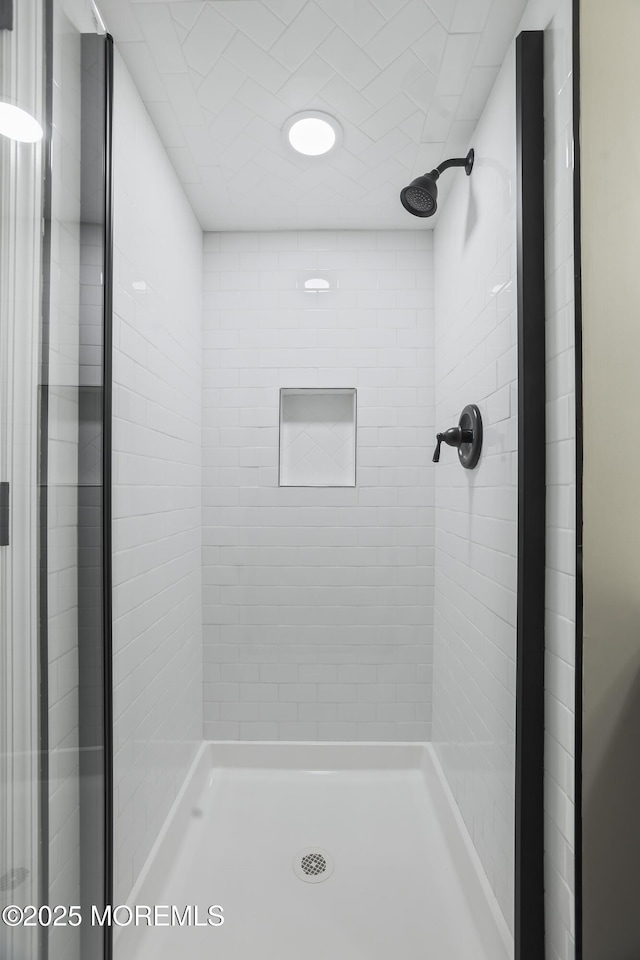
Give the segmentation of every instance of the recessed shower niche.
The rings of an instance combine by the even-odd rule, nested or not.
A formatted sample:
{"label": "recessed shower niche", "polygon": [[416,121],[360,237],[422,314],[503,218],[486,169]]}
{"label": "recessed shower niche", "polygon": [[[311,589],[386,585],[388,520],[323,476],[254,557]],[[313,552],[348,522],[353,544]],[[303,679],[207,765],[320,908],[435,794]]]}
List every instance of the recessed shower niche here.
{"label": "recessed shower niche", "polygon": [[319,486],[352,487],[356,486],[356,392],[355,388],[323,389],[318,388],[286,389],[280,390],[279,469],[279,486]]}

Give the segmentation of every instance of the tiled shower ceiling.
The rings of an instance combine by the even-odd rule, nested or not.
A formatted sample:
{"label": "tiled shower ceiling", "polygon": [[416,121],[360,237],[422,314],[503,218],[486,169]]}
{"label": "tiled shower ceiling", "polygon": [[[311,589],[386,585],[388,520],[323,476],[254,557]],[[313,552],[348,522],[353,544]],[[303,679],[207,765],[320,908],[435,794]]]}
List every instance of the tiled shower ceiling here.
{"label": "tiled shower ceiling", "polygon": [[[449,156],[464,154],[525,5],[523,0],[210,0],[154,0],[101,0],[100,7],[204,230],[424,228],[435,222],[415,219],[403,209],[397,197],[403,185]],[[285,145],[281,130],[288,117],[307,108],[335,115],[344,129],[343,143],[324,158],[299,158]]]}

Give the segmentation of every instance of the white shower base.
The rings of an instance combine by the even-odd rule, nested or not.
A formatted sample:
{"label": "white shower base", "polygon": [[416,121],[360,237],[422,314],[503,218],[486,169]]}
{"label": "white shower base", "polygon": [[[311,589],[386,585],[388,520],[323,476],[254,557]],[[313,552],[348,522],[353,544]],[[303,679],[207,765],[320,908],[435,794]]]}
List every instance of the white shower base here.
{"label": "white shower base", "polygon": [[[512,953],[507,932],[429,745],[205,743],[131,899],[131,904],[199,905],[201,920],[210,904],[223,906],[225,923],[218,927],[130,927],[117,931],[114,960],[210,960],[302,960],[424,960],[507,960]],[[324,882],[307,883],[294,874],[293,861],[298,851],[318,847],[330,853],[335,870]]]}

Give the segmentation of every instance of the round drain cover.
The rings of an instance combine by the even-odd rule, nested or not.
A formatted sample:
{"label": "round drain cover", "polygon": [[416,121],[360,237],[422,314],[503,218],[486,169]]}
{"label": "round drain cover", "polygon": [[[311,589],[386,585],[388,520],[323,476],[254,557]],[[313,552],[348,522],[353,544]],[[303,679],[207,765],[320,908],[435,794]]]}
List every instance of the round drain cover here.
{"label": "round drain cover", "polygon": [[318,847],[302,849],[295,856],[293,860],[293,868],[295,873],[301,880],[311,883],[319,883],[329,878],[334,871],[334,861],[328,851]]}

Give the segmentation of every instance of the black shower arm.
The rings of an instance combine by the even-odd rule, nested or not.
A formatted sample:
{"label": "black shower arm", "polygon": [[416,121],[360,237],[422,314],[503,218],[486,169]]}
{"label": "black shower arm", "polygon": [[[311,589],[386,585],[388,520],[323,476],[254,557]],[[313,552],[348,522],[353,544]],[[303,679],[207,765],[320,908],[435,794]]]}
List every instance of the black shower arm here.
{"label": "black shower arm", "polygon": [[442,172],[450,168],[455,167],[464,167],[468,175],[470,175],[474,161],[474,152],[472,148],[466,157],[449,159],[442,162],[428,174],[432,179],[437,180]]}
{"label": "black shower arm", "polygon": [[439,174],[450,168],[455,167],[461,167],[465,166],[467,162],[466,158],[455,158],[444,161],[436,167],[434,172],[436,172]]}

